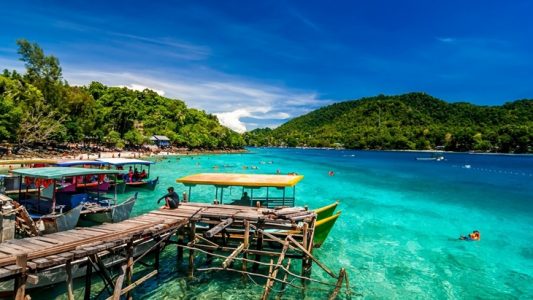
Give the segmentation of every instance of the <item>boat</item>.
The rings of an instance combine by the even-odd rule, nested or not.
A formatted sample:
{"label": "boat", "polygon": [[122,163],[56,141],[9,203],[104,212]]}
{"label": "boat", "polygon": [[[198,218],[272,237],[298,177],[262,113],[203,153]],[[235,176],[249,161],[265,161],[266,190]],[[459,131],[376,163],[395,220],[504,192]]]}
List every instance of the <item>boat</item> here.
{"label": "boat", "polygon": [[[50,233],[62,231],[74,228],[80,219],[91,218],[96,222],[113,220],[115,214],[117,219],[128,218],[135,201],[127,201],[123,204],[117,204],[116,192],[110,197],[109,193],[104,192],[99,187],[106,179],[118,176],[117,170],[111,170],[84,168],[45,167],[41,168],[34,168],[13,170],[13,174],[20,177],[20,181],[24,183],[25,187],[20,189],[16,198],[19,203],[24,206],[41,231],[45,233]],[[111,219],[105,217],[107,213],[111,213]],[[96,186],[91,185],[96,180]],[[40,222],[44,225],[39,227]],[[89,182],[88,178],[93,178]]]}
{"label": "boat", "polygon": [[82,225],[89,225],[107,223],[115,223],[123,221],[128,219],[135,204],[137,199],[137,192],[135,195],[129,198],[125,201],[119,204],[113,205],[110,210],[105,207],[92,207],[88,205],[84,207],[87,211],[86,213],[81,216],[81,221]]}
{"label": "boat", "polygon": [[[55,163],[54,166],[63,167],[73,167],[92,168],[96,168],[100,169],[105,168],[109,169],[109,165],[108,163],[95,160],[62,160]],[[110,180],[105,183],[107,184],[99,185],[99,188],[104,191],[112,188],[116,189],[117,193],[125,193],[125,183],[122,177],[118,177],[114,180]],[[80,187],[84,186],[90,189],[92,184],[94,189],[95,183],[86,184],[80,183],[78,184]]]}
{"label": "boat", "polygon": [[[120,177],[124,183],[124,191],[126,191],[135,188],[141,188],[151,190],[153,191],[159,182],[159,176],[154,179],[150,179],[150,166],[155,162],[137,159],[118,158],[102,158],[95,160],[109,165],[120,171],[121,176]],[[124,169],[129,166],[129,171]],[[122,192],[119,187],[118,192]]]}
{"label": "boat", "polygon": [[[282,175],[260,174],[218,173],[200,173],[186,176],[175,180],[188,188],[188,201],[192,201],[192,188],[196,186],[215,186],[215,202],[221,204],[248,206],[259,206],[268,208],[291,207],[295,206],[296,185],[303,179],[303,175]],[[316,209],[317,219],[315,226],[315,234],[313,240],[314,247],[320,247],[325,241],[328,235],[341,213],[333,214],[339,202],[335,203]],[[238,200],[232,197],[232,187],[241,187]],[[229,193],[230,198],[224,203],[224,192]]]}
{"label": "boat", "polygon": [[330,232],[341,213],[339,210],[336,214],[326,217],[322,219],[317,219],[317,221],[315,225],[315,234],[313,238],[313,243],[315,248],[319,248],[325,241]]}
{"label": "boat", "polygon": [[337,201],[331,204],[314,210],[317,215],[317,221],[319,221],[325,218],[332,216],[339,202]]}
{"label": "boat", "polygon": [[58,160],[50,159],[16,159],[12,160],[0,160],[0,166],[8,166],[8,174],[0,175],[0,182],[2,193],[7,195],[17,193],[21,184],[19,176],[13,176],[12,171],[17,168],[37,168],[50,166],[55,164]]}
{"label": "boat", "polygon": [[443,153],[441,152],[435,152],[429,157],[417,157],[416,160],[421,161],[442,161],[445,159]]}

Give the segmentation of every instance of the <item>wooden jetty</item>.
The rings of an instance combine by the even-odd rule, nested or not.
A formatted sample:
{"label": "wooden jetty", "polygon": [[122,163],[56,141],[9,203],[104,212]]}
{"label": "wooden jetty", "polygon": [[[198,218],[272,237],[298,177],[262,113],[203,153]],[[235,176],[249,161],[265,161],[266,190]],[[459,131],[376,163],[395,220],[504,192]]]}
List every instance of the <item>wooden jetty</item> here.
{"label": "wooden jetty", "polygon": [[[349,294],[348,278],[344,268],[335,274],[313,255],[313,238],[316,213],[301,207],[274,209],[255,207],[194,203],[183,203],[176,209],[168,210],[160,209],[117,223],[75,229],[63,232],[9,241],[0,244],[0,283],[13,283],[10,293],[17,299],[25,299],[31,286],[47,283],[49,272],[59,272],[66,287],[67,299],[74,299],[73,288],[73,278],[80,275],[85,277],[84,299],[91,299],[91,280],[93,274],[101,277],[105,285],[97,297],[107,294],[108,299],[119,299],[122,295],[131,300],[131,290],[158,273],[160,253],[167,245],[176,245],[178,260],[183,260],[184,252],[188,252],[188,276],[193,277],[196,272],[214,272],[221,271],[242,273],[244,278],[255,277],[266,279],[262,294],[257,297],[261,299],[272,298],[275,284],[279,286],[276,296],[280,298],[288,286],[305,290],[307,284],[311,281],[328,287],[330,300],[336,298],[344,284]],[[333,282],[323,282],[310,277],[313,262],[331,277]],[[151,267],[152,271],[142,276],[135,276],[133,267],[137,264]],[[301,270],[294,271],[295,259],[301,260]],[[119,271],[114,277],[108,270],[114,264]],[[206,259],[201,268],[196,267],[204,255]],[[151,264],[147,262],[148,254],[155,254],[150,256]],[[302,283],[295,285],[295,278]]]}

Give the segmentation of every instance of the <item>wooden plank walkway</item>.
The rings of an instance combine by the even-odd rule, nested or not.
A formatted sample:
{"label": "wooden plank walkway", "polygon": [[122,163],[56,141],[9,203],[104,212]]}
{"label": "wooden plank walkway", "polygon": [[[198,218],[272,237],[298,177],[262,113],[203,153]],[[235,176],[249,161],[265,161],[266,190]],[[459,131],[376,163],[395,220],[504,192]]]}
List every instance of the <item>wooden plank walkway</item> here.
{"label": "wooden plank walkway", "polygon": [[[86,274],[85,299],[90,299],[91,290],[91,269],[96,268],[106,283],[104,289],[111,287],[113,291],[113,298],[117,299],[122,295],[128,295],[131,289],[158,273],[160,252],[167,244],[177,244],[178,260],[183,258],[184,248],[189,250],[189,276],[192,277],[195,269],[195,252],[204,253],[210,262],[217,251],[230,252],[223,265],[223,270],[240,271],[229,268],[235,261],[242,262],[242,272],[256,276],[267,276],[258,274],[254,271],[261,262],[261,256],[279,256],[273,272],[269,275],[263,298],[267,299],[274,281],[281,281],[276,275],[286,256],[302,259],[302,279],[310,274],[311,260],[315,261],[333,277],[337,277],[311,255],[316,213],[301,207],[281,208],[273,209],[262,207],[252,207],[197,203],[181,203],[177,209],[160,209],[117,223],[104,224],[92,227],[81,227],[71,230],[47,235],[8,241],[0,244],[0,281],[15,279],[14,293],[19,297],[24,298],[27,282],[36,284],[44,273],[61,268],[66,276],[68,298],[73,300],[72,289],[72,264],[86,266]],[[133,265],[148,253],[155,253],[153,266],[154,271],[132,283]],[[108,273],[101,258],[114,255],[123,258],[120,274],[113,280]],[[252,272],[246,270],[247,262],[252,264]],[[248,255],[256,257],[250,260]],[[171,240],[175,233],[176,240]],[[284,284],[288,281],[281,280]]]}
{"label": "wooden plank walkway", "polygon": [[28,266],[32,269],[38,269],[63,262],[67,259],[57,259],[57,254],[67,257],[71,255],[76,259],[98,252],[108,250],[121,244],[135,236],[140,237],[148,235],[154,236],[185,225],[192,221],[196,221],[208,223],[217,223],[224,219],[231,218],[237,223],[246,219],[254,223],[260,220],[273,227],[285,229],[293,229],[297,226],[290,219],[282,220],[276,219],[275,211],[267,208],[261,208],[226,205],[217,205],[198,203],[183,203],[176,209],[170,210],[160,209],[117,223],[100,225],[92,227],[80,227],[72,230],[40,236],[6,241],[0,244],[0,278],[13,274],[14,265],[16,265],[16,256],[27,252],[28,258]]}

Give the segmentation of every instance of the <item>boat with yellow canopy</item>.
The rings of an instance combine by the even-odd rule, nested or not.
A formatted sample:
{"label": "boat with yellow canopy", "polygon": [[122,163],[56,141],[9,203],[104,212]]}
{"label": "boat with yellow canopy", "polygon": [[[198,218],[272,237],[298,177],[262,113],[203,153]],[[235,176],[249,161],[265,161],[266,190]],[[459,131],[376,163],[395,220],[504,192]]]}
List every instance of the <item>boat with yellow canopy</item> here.
{"label": "boat with yellow canopy", "polygon": [[[258,206],[270,208],[283,207],[293,207],[296,203],[296,186],[305,176],[299,175],[246,174],[236,173],[200,173],[183,177],[176,180],[176,182],[188,187],[188,202],[193,200],[192,188],[198,186],[215,186],[215,203],[224,204],[248,206]],[[340,215],[340,211],[335,214],[333,214],[339,202],[334,203],[314,210],[317,215],[315,230],[314,241],[315,247],[319,247],[324,242],[333,226]],[[205,197],[207,194],[205,189],[194,193],[194,198],[196,198],[196,193]],[[235,197],[234,188],[241,188]]]}

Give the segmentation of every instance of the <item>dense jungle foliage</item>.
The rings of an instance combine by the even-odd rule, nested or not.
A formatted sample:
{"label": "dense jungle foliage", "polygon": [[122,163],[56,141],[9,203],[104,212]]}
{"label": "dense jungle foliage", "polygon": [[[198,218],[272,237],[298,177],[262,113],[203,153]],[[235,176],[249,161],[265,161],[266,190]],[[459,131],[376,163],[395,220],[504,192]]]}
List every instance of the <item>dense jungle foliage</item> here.
{"label": "dense jungle foliage", "polygon": [[423,93],[412,93],[396,96],[379,96],[352,101],[342,102],[321,108],[292,120],[275,129],[257,129],[245,134],[244,137],[248,145],[259,146],[280,146],[341,147],[356,149],[387,149],[422,150],[440,148],[452,151],[472,151],[518,153],[533,152],[533,100],[519,100],[499,106],[479,106],[467,103],[449,103],[435,98]]}
{"label": "dense jungle foliage", "polygon": [[215,116],[186,106],[183,101],[165,98],[150,90],[139,91],[117,87],[108,87],[96,81],[87,86],[70,86],[62,77],[62,70],[58,59],[53,56],[47,56],[37,44],[22,40],[16,41],[19,47],[18,52],[26,67],[25,75],[14,71],[4,70],[0,77],[0,140],[22,146],[30,146],[36,144],[56,144],[89,140],[112,147],[121,148],[127,146],[136,147],[146,142],[152,134],[165,135],[170,138],[173,145],[191,148],[214,149],[224,149],[241,148],[244,144],[242,136],[220,124]]}

